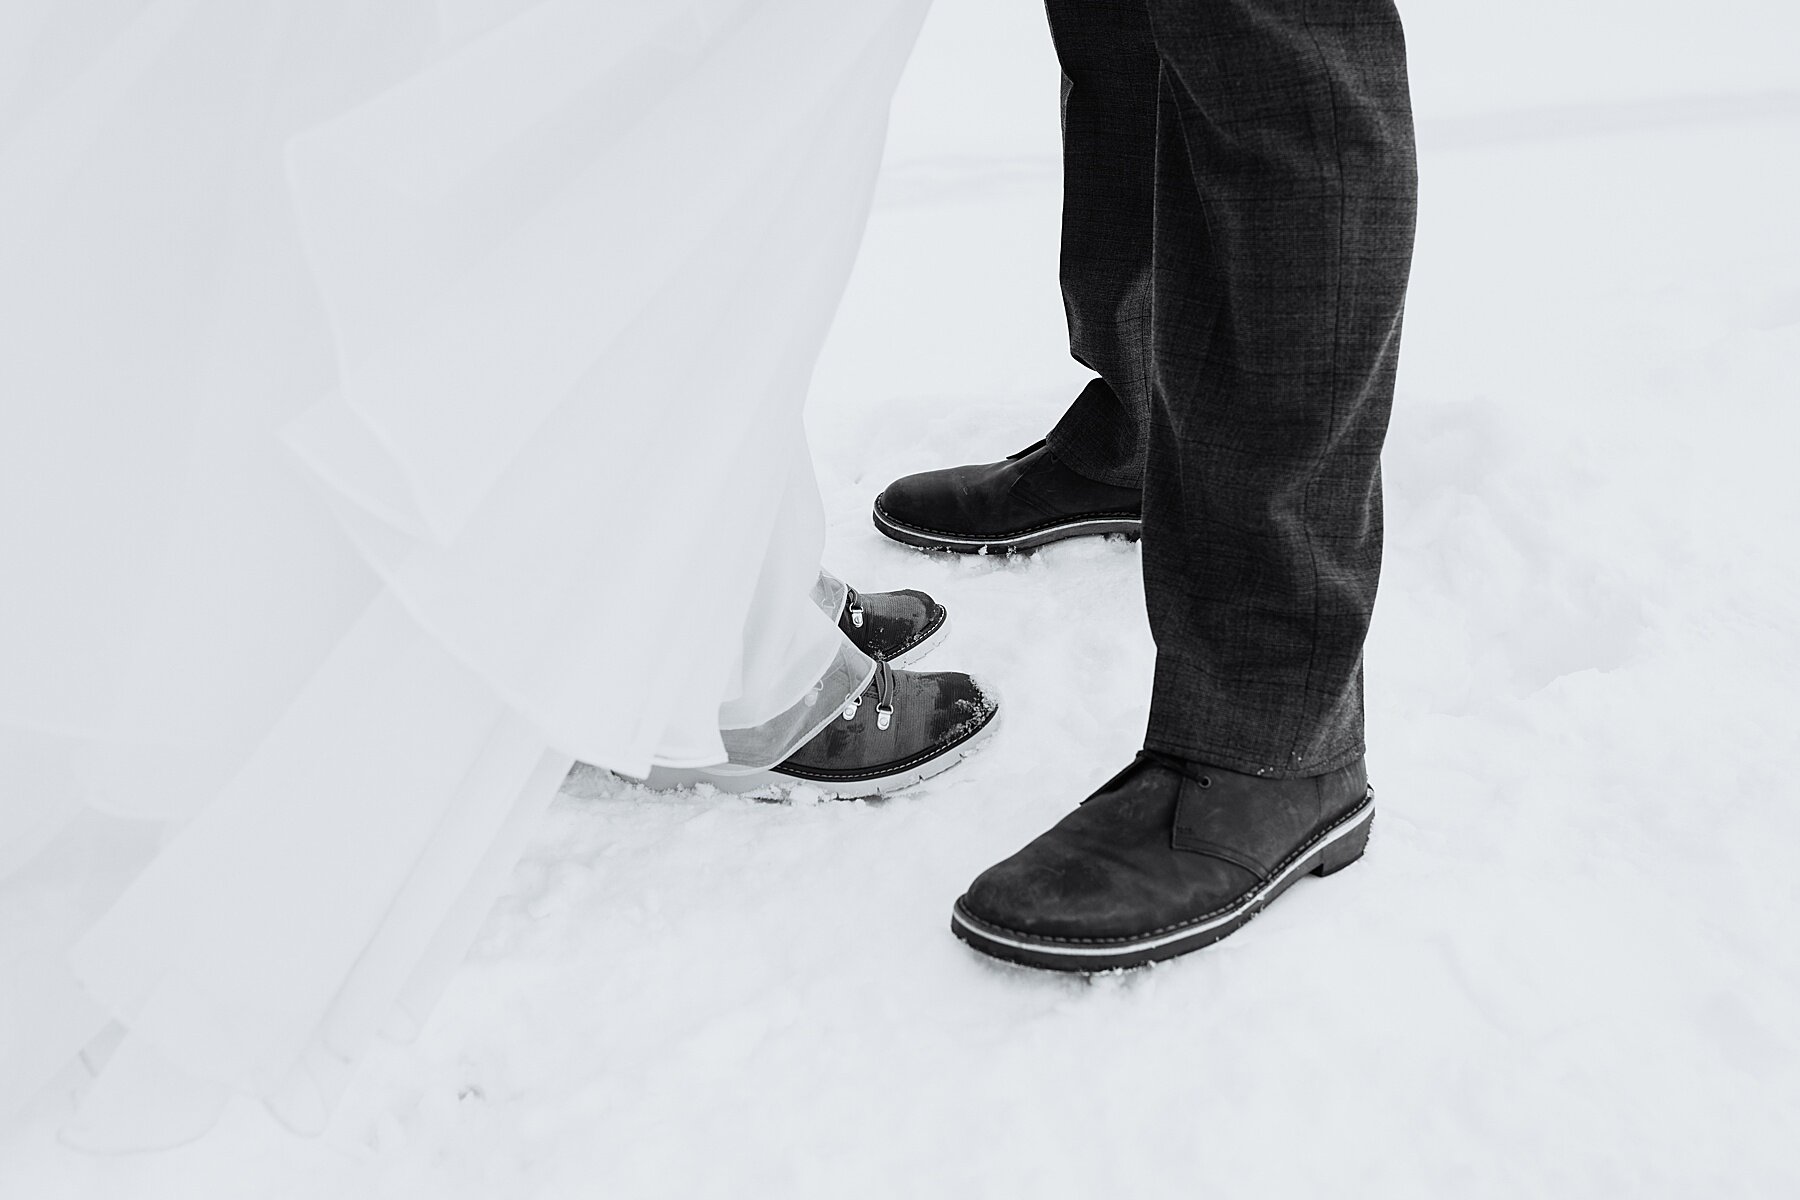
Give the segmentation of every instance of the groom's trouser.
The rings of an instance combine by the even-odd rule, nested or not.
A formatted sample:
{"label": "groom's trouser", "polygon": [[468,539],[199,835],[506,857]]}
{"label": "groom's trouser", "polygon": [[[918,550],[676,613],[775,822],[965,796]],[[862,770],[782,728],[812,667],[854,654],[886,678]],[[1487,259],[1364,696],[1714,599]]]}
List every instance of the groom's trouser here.
{"label": "groom's trouser", "polygon": [[1363,754],[1362,650],[1376,593],[1382,526],[1379,458],[1391,405],[1416,206],[1416,171],[1402,29],[1392,0],[1047,0],[1064,80],[1065,202],[1061,276],[1074,355],[1099,374],[1049,436],[1052,452],[1072,469],[1097,480],[1143,487],[1143,556],[1147,607],[1158,654],[1146,746],[1241,772],[1300,777],[1331,771]]}

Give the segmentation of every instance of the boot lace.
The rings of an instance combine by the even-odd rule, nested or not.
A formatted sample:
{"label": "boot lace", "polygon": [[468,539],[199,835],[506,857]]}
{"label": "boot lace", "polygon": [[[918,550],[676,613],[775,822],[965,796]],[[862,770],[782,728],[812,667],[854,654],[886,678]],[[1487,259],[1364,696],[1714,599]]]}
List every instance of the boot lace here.
{"label": "boot lace", "polygon": [[854,719],[864,698],[873,690],[876,697],[877,729],[885,731],[891,727],[895,711],[894,704],[895,684],[893,671],[884,660],[875,660],[875,673],[869,684],[861,693],[850,698],[841,713],[842,718],[847,721]]}

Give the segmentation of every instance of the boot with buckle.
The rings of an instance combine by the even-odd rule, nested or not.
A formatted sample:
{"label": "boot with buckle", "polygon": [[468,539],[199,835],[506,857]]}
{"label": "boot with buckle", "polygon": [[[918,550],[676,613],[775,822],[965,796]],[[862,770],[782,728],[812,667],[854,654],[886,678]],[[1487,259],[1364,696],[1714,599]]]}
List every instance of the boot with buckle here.
{"label": "boot with buckle", "polygon": [[870,657],[900,668],[917,661],[939,645],[948,632],[948,611],[927,593],[912,589],[889,592],[863,593],[848,587],[844,608],[839,619],[839,628],[852,643]]}

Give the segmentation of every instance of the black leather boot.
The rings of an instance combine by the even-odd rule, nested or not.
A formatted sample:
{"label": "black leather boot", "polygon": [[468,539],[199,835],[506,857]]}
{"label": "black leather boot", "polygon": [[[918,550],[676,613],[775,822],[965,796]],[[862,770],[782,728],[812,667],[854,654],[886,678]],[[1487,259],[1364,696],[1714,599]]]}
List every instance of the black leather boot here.
{"label": "black leather boot", "polygon": [[895,481],[874,500],[875,527],[889,537],[917,548],[975,553],[1019,551],[1073,536],[1117,533],[1135,537],[1141,530],[1141,491],[1089,480],[1059,462],[1042,441],[1002,462],[949,468],[907,476]]}
{"label": "black leather boot", "polygon": [[1363,759],[1322,777],[1300,779],[1263,779],[1146,751],[1068,816],[1017,853],[981,874],[953,907],[952,931],[972,947],[997,958],[1048,969],[1094,971],[1139,965],[1197,950],[1234,932],[1305,874],[1328,875],[1355,861],[1364,851],[1373,815],[1373,798]]}
{"label": "black leather boot", "polygon": [[770,772],[790,783],[806,781],[839,798],[866,796],[907,786],[942,772],[960,761],[989,730],[999,707],[972,678],[962,673],[896,671],[878,661],[875,674],[860,697],[854,698],[828,726]]}
{"label": "black leather boot", "polygon": [[947,633],[947,610],[926,593],[911,589],[881,593],[861,593],[849,587],[838,627],[863,653],[897,668],[918,660],[937,646]]}
{"label": "black leather boot", "polygon": [[959,672],[903,672],[877,659],[874,673],[859,695],[851,698],[821,729],[783,761],[771,767],[753,770],[729,766],[701,768],[656,768],[647,783],[656,789],[705,783],[722,791],[780,795],[803,783],[832,798],[859,798],[897,790],[937,775],[962,761],[992,730],[999,703],[972,678]]}

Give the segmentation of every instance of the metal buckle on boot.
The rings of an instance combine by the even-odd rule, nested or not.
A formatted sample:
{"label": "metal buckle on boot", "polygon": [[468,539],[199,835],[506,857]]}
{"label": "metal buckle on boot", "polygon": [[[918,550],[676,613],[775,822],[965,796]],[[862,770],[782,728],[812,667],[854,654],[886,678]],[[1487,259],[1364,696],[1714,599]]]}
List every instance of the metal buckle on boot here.
{"label": "metal buckle on boot", "polygon": [[895,684],[893,672],[885,660],[877,660],[875,672],[872,680],[877,700],[877,729],[884,731],[890,727],[894,713]]}

